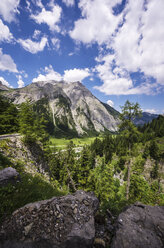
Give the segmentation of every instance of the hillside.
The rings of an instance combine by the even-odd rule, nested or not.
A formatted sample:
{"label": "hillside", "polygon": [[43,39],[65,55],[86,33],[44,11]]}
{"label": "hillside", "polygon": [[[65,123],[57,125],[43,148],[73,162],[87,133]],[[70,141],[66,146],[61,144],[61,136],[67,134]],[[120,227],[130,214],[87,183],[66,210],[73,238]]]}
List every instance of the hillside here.
{"label": "hillside", "polygon": [[134,121],[134,124],[137,126],[142,126],[147,123],[149,123],[154,119],[158,118],[159,115],[157,114],[152,114],[147,112],[143,112],[141,117],[137,117]]}

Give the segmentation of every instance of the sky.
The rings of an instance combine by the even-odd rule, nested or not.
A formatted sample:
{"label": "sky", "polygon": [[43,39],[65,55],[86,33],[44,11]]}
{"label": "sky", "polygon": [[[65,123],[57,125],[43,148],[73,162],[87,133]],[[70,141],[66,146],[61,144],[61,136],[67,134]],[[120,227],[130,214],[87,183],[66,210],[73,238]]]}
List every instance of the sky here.
{"label": "sky", "polygon": [[52,80],[71,82],[80,81],[100,100],[119,110],[124,104],[127,99],[132,102],[138,102],[143,110],[152,113],[164,114],[164,4],[164,0],[56,0],[0,0],[0,80],[5,86],[16,88],[20,88],[37,81]]}

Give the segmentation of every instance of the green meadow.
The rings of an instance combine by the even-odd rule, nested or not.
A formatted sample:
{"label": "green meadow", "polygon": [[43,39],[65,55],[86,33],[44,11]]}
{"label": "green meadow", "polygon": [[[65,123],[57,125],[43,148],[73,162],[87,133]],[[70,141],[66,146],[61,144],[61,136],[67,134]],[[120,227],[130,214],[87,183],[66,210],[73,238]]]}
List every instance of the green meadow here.
{"label": "green meadow", "polygon": [[[79,147],[80,146],[89,145],[94,141],[96,137],[91,137],[75,138],[70,139],[62,138],[57,138],[51,137],[50,140],[50,146],[54,146],[60,149],[61,148],[65,148],[69,143],[71,140],[74,144],[74,145]],[[100,138],[102,137],[97,137]]]}

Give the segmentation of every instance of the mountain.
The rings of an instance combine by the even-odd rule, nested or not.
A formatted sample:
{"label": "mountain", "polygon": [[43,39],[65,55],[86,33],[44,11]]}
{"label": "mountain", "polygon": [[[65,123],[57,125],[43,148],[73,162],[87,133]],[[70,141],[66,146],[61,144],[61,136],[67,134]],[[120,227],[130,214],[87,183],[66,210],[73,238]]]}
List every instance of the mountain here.
{"label": "mountain", "polygon": [[1,81],[0,82],[0,91],[5,91],[10,89],[6,86],[4,85],[3,85]]}
{"label": "mountain", "polygon": [[9,92],[3,92],[3,96],[4,95],[11,100],[16,104],[20,104],[24,102],[28,99],[32,102],[37,106],[45,105],[44,107],[51,117],[55,128],[55,131],[60,133],[62,132],[71,133],[75,135],[94,134],[98,132],[110,131],[113,132],[117,131],[117,126],[119,122],[118,116],[119,114],[117,111],[108,105],[99,101],[84,85],[79,82],[68,83],[63,81],[59,82],[51,80],[53,81],[42,81],[34,83],[20,89],[14,89]]}
{"label": "mountain", "polygon": [[145,124],[150,122],[154,119],[158,118],[159,115],[157,114],[152,114],[147,112],[143,112],[141,117],[137,118],[134,120],[134,124],[137,126],[143,126]]}

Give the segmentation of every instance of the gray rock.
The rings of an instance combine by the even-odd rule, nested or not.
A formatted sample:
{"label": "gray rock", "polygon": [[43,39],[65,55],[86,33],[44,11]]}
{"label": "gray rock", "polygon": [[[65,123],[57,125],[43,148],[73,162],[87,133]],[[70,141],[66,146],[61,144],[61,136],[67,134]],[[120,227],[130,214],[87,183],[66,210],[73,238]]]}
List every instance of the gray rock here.
{"label": "gray rock", "polygon": [[7,167],[9,168],[6,168],[2,170],[0,170],[0,186],[5,186],[9,183],[10,183],[14,184],[20,180],[20,178],[19,173],[16,171],[17,170],[11,167]]}
{"label": "gray rock", "polygon": [[[19,209],[12,214],[11,218],[7,219],[0,227],[0,248],[70,248],[91,248],[95,237],[94,216],[97,210],[99,205],[98,200],[93,193],[86,193],[83,191],[78,191],[74,194],[61,197],[55,197],[49,200],[42,201],[26,205],[22,208]],[[77,209],[76,214],[74,211],[75,207]]]}
{"label": "gray rock", "polygon": [[113,240],[111,248],[164,248],[164,206],[147,206],[139,203],[135,203],[137,204],[132,205],[125,211],[120,214],[117,221],[116,232],[115,236]]}
{"label": "gray rock", "polygon": [[[118,130],[119,118],[119,113],[114,109],[108,105],[101,102],[94,96],[91,93],[84,85],[79,82],[59,82],[53,80],[49,81],[43,81],[32,83],[27,86],[20,89],[13,89],[12,92],[5,91],[4,95],[11,100],[16,104],[20,104],[28,99],[32,101],[32,102],[36,102],[46,97],[48,101],[47,111],[53,118],[53,123],[55,128],[63,130],[67,129],[74,132],[76,131],[76,134],[82,135],[91,131],[98,132],[105,131],[106,129],[114,132]],[[61,128],[64,126],[64,129]]]}

